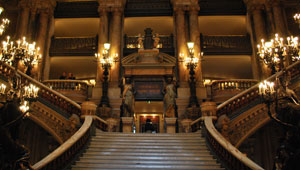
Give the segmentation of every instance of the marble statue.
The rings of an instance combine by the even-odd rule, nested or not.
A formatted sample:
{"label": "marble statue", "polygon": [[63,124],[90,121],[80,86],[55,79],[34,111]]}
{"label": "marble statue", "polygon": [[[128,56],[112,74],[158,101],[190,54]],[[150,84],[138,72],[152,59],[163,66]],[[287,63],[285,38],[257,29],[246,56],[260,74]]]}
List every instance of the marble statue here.
{"label": "marble statue", "polygon": [[134,105],[135,103],[134,92],[133,88],[131,84],[126,84],[124,89],[122,97],[123,107],[123,117],[132,117],[134,113]]}
{"label": "marble statue", "polygon": [[138,48],[139,48],[143,49],[144,47],[143,42],[143,38],[141,34],[138,35],[138,41],[137,39],[138,43]]}
{"label": "marble statue", "polygon": [[171,80],[168,80],[168,83],[165,88],[164,103],[164,107],[165,117],[175,117],[175,96],[176,98],[175,86],[172,82],[171,84]]}
{"label": "marble statue", "polygon": [[156,33],[154,39],[153,37],[154,43],[153,44],[153,48],[158,48],[159,46],[159,42],[160,40],[159,35],[160,34]]}

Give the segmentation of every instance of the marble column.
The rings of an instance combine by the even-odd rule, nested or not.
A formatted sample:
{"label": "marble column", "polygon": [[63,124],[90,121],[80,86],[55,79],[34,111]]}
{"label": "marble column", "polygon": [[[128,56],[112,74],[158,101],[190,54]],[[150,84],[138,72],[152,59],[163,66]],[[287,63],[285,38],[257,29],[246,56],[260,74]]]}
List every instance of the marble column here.
{"label": "marble column", "polygon": [[[98,53],[102,54],[102,53],[104,49],[104,43],[108,43],[108,12],[104,9],[99,9],[100,20],[99,24],[98,39]],[[97,71],[96,82],[96,86],[101,86],[101,83],[103,72],[102,66],[99,60],[97,62]]]}
{"label": "marble column", "polygon": [[25,36],[26,36],[27,32],[27,28],[29,20],[29,13],[30,11],[28,7],[21,7],[21,12],[19,17],[19,21],[17,31],[17,38],[20,39]]}
{"label": "marble column", "polygon": [[[121,49],[121,42],[122,22],[122,18],[123,10],[118,8],[114,8],[112,14],[112,25],[110,37],[111,42],[111,46],[110,55],[113,57],[117,57],[114,55],[118,54],[118,60],[120,55]],[[119,78],[120,65],[120,61],[116,61],[118,62],[114,62],[111,68],[110,77],[111,85],[114,86],[118,86]]]}
{"label": "marble column", "polygon": [[44,53],[44,63],[42,75],[43,80],[48,80],[50,75],[50,53],[49,55],[51,43],[51,38],[54,34],[54,25],[55,23],[53,13],[49,15],[49,17],[48,32],[46,40],[46,43]]}
{"label": "marble column", "polygon": [[[185,19],[184,12],[183,8],[174,8],[175,15],[176,31],[177,50],[177,54],[179,59],[182,60],[184,59],[183,55],[186,57],[188,54],[187,43],[185,35],[185,26],[184,28],[185,23]],[[187,82],[188,80],[188,72],[185,66],[185,64],[184,62],[180,62],[178,63],[179,69],[179,81],[182,82]]]}
{"label": "marble column", "polygon": [[275,1],[272,5],[273,9],[273,13],[275,25],[275,29],[276,33],[277,33],[281,36],[285,36],[287,33],[287,29],[284,21],[282,9],[280,3],[281,2]]}
{"label": "marble column", "polygon": [[47,37],[48,25],[48,12],[43,11],[40,13],[39,22],[39,28],[36,41],[37,42],[37,46],[40,47],[40,52],[42,56],[41,62],[38,67],[38,80],[44,79],[43,78],[42,76],[43,72],[43,68],[45,64],[46,59],[45,46]]}
{"label": "marble column", "polygon": [[29,19],[30,17],[27,27],[27,40],[32,41],[33,41],[35,37],[34,38],[34,33],[36,32],[35,28],[36,18],[37,8],[36,10],[33,6],[31,9],[30,7],[30,15]]}
{"label": "marble column", "polygon": [[[262,39],[266,40],[267,36],[266,29],[265,29],[266,27],[262,12],[263,5],[258,5],[253,8],[252,13],[254,24],[254,28],[256,40],[257,45],[258,44],[261,42],[261,38]],[[270,76],[270,71],[267,66],[267,65],[263,63],[263,61],[259,59],[257,55],[254,52],[253,56],[254,54],[252,61],[252,68],[260,70],[261,74],[260,79],[264,79]],[[253,68],[257,66],[259,66],[259,68]]]}
{"label": "marble column", "polygon": [[202,53],[201,52],[200,45],[200,36],[198,22],[198,14],[199,8],[191,8],[189,12],[189,19],[190,37],[190,41],[194,42],[194,51],[195,57],[197,57],[199,58],[199,62],[197,68],[195,69],[196,75],[195,74],[196,80],[196,81],[200,83],[200,85],[201,85],[203,81],[202,70],[202,66],[200,58],[202,56],[198,54]]}

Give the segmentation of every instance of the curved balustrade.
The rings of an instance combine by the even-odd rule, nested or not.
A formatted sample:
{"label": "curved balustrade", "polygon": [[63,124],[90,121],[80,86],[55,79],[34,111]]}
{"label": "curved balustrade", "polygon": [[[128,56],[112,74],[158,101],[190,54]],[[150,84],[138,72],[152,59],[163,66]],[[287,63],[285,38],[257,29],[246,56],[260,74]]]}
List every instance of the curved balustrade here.
{"label": "curved balustrade", "polygon": [[[22,80],[22,82],[26,82],[31,83],[40,88],[39,93],[39,98],[41,98],[47,101],[63,110],[65,112],[71,115],[72,114],[76,114],[80,116],[81,112],[81,107],[80,105],[61,94],[51,89],[45,85],[37,81],[18,70],[18,74]],[[0,72],[3,77],[8,79],[10,77],[15,76],[14,74],[14,70],[15,70],[12,66],[2,63],[0,63]]]}
{"label": "curved balustrade", "polygon": [[245,155],[227,141],[215,128],[212,121],[212,117],[204,117],[204,122],[207,142],[209,143],[210,147],[214,152],[226,166],[226,168],[228,168],[232,170],[263,170],[263,168],[258,165],[251,160]]}
{"label": "curved balustrade", "polygon": [[59,147],[43,159],[35,164],[33,167],[36,170],[56,170],[63,169],[74,157],[82,148],[90,138],[90,132],[93,120],[93,116],[85,116],[84,122],[80,129],[70,138],[64,143]]}
{"label": "curved balustrade", "polygon": [[[255,100],[259,95],[259,84],[257,84],[255,85],[249,89],[244,91],[237,95],[233,97],[221,104],[217,106],[217,113],[218,117],[221,115],[226,114],[229,116],[235,112],[238,109],[247,105],[251,102]],[[299,61],[295,63],[286,68],[287,71],[290,71],[292,80],[293,78],[300,75],[300,61]],[[270,81],[274,81],[276,77],[278,77],[282,76],[284,72],[282,71],[279,72],[271,76],[266,80]]]}

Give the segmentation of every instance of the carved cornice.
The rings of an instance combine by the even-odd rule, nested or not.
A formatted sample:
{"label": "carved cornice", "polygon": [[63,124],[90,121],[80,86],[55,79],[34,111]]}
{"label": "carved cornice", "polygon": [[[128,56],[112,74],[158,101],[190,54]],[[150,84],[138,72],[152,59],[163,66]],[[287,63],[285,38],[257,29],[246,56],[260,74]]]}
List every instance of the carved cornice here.
{"label": "carved cornice", "polygon": [[264,3],[265,5],[265,1],[263,0],[244,0],[244,4],[245,3],[247,7],[247,11],[250,12],[252,12],[258,10],[264,10],[265,6]]}
{"label": "carved cornice", "polygon": [[99,13],[107,11],[105,12],[112,12],[123,13],[125,7],[126,1],[127,0],[98,0],[99,5],[98,10]]}
{"label": "carved cornice", "polygon": [[56,0],[21,0],[19,3],[19,7],[22,8],[28,8],[34,13],[38,13],[45,12],[51,14],[53,14],[53,12],[56,6]]}
{"label": "carved cornice", "polygon": [[173,6],[173,10],[176,12],[183,10],[186,11],[191,11],[198,12],[200,9],[198,2],[198,0],[171,0],[171,2]]}
{"label": "carved cornice", "polygon": [[68,139],[75,133],[77,129],[73,128],[74,126],[72,122],[66,118],[43,104],[39,102],[33,102],[31,106],[32,111],[29,118],[36,122],[38,124],[51,134],[57,139],[59,143],[62,143]]}
{"label": "carved cornice", "polygon": [[[267,112],[268,112],[267,107],[265,104],[259,104],[254,107],[241,115],[237,117],[230,122],[229,127],[227,134],[228,134],[228,138],[231,142],[231,143],[237,147],[248,137],[255,132],[269,121],[270,119]],[[271,110],[272,114],[273,113],[275,111]]]}

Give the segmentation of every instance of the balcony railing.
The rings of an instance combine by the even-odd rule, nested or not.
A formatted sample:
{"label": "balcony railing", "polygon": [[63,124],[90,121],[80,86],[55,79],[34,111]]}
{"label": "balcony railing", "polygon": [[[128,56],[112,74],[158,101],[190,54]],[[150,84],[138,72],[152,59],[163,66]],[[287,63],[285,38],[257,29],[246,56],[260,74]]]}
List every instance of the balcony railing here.
{"label": "balcony railing", "polygon": [[248,35],[231,35],[227,36],[211,35],[204,35],[200,34],[201,47],[202,51],[207,55],[231,55],[235,54],[244,55],[250,55],[252,54],[252,50],[250,36]]}
{"label": "balcony railing", "polygon": [[53,37],[51,41],[50,54],[50,56],[95,56],[93,55],[97,52],[98,42],[98,36],[95,36],[91,37]]}
{"label": "balcony railing", "polygon": [[[173,36],[173,34],[169,35],[159,35],[160,40],[159,43],[159,48],[160,52],[169,53],[167,54],[173,55],[174,53]],[[129,36],[125,35],[124,38],[124,56],[125,56],[138,51],[138,36]]]}
{"label": "balcony railing", "polygon": [[63,80],[57,79],[59,80],[47,80],[43,82],[44,84],[50,88],[59,92],[69,98],[79,103],[81,103],[90,97],[88,92],[90,87],[85,81],[77,80]]}
{"label": "balcony railing", "polygon": [[210,95],[214,102],[219,103],[223,102],[232,97],[236,95],[242,91],[250,88],[256,84],[257,84],[257,80],[247,79],[233,79],[231,80],[213,80],[211,84],[207,86],[207,88],[211,88],[211,93]]}

